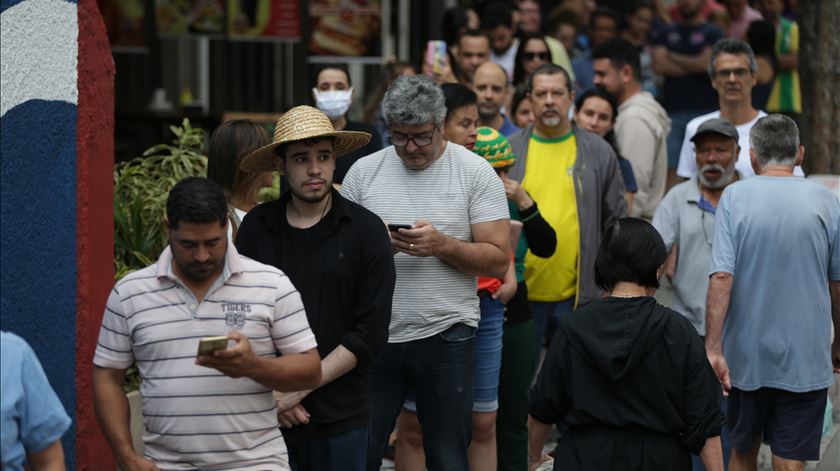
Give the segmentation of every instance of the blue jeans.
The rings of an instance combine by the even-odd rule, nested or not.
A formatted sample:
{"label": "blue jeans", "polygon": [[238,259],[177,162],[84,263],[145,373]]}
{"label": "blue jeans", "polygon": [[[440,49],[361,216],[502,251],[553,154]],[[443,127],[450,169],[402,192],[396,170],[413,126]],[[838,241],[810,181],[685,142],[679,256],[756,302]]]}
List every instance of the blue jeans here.
{"label": "blue jeans", "polygon": [[424,339],[402,343],[389,343],[377,356],[371,366],[369,373],[372,412],[371,435],[368,447],[367,470],[379,471],[389,435],[405,398],[408,388],[415,391],[418,418],[422,429],[424,450],[427,468],[431,471],[468,469],[467,449],[471,439],[475,360],[475,328],[459,323],[438,334]]}
{"label": "blue jeans", "polygon": [[574,310],[575,298],[573,297],[562,301],[552,302],[544,302],[532,301],[529,303],[534,321],[534,325],[536,337],[536,358],[539,358],[540,351],[542,347],[544,338],[546,342],[546,348],[550,347],[550,342],[553,337],[553,333],[559,328],[561,316]]}
{"label": "blue jeans", "polygon": [[501,367],[502,355],[502,340],[505,306],[502,302],[489,296],[480,298],[480,305],[481,317],[476,334],[476,340],[475,385],[473,411],[480,412],[492,412],[498,409],[499,376]]}
{"label": "blue jeans", "polygon": [[349,431],[322,438],[302,440],[294,443],[287,440],[287,446],[291,471],[364,471],[366,464],[366,450],[368,445],[369,433],[368,427],[361,427]]}

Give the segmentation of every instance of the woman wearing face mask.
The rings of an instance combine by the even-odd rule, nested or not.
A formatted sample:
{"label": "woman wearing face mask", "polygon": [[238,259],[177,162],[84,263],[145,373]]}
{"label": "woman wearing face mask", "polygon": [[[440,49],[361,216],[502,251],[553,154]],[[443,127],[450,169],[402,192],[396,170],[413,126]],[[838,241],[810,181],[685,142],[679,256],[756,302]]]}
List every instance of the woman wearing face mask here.
{"label": "woman wearing face mask", "polygon": [[514,87],[524,83],[528,76],[541,65],[553,62],[552,55],[542,34],[538,33],[525,33],[520,40],[520,45],[515,56],[513,81]]}
{"label": "woman wearing face mask", "polygon": [[619,160],[620,167],[626,190],[625,197],[629,213],[632,207],[633,195],[638,189],[630,162],[621,156],[617,146],[613,130],[618,111],[615,99],[606,92],[599,89],[590,89],[578,97],[575,106],[575,123],[581,128],[599,135],[610,144]]}
{"label": "woman wearing face mask", "polygon": [[315,106],[331,120],[333,126],[336,131],[359,131],[371,134],[371,138],[368,144],[357,150],[343,156],[337,160],[333,180],[334,184],[340,185],[347,172],[356,160],[382,149],[383,145],[381,137],[375,127],[369,124],[348,120],[346,115],[352,103],[354,91],[346,64],[329,64],[323,66],[316,75],[316,84],[312,91]]}

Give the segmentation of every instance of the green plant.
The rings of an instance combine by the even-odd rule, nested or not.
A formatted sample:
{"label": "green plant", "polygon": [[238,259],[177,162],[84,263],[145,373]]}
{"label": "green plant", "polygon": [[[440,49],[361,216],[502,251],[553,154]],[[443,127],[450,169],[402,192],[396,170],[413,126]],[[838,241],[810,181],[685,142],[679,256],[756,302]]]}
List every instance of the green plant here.
{"label": "green plant", "polygon": [[[171,144],[160,144],[147,149],[142,156],[116,165],[114,175],[114,232],[115,246],[114,261],[117,281],[130,272],[152,264],[168,243],[164,224],[165,206],[169,191],[177,182],[188,176],[206,176],[207,158],[202,154],[204,146],[204,133],[202,129],[192,127],[186,118],[180,126],[170,126],[175,137]],[[135,364],[127,370],[124,385],[126,392],[138,389],[141,379]]]}
{"label": "green plant", "polygon": [[168,193],[177,182],[187,176],[206,176],[207,158],[203,155],[204,141],[203,129],[191,127],[189,120],[184,119],[181,126],[170,126],[175,137],[171,144],[160,144],[147,149],[142,156],[116,165],[114,176],[115,187],[114,196],[115,250],[114,260],[117,280],[132,271],[152,264],[168,243],[163,221]]}

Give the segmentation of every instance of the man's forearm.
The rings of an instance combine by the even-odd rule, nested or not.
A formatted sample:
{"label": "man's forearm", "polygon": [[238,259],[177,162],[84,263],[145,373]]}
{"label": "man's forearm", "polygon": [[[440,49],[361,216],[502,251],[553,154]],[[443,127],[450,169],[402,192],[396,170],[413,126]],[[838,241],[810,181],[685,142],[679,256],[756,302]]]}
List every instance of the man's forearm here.
{"label": "man's forearm", "polygon": [[339,345],[323,359],[321,363],[321,380],[317,387],[321,387],[337,379],[352,370],[357,364],[357,358],[352,352],[342,345]]}
{"label": "man's forearm", "polygon": [[689,55],[671,52],[669,53],[669,57],[673,63],[689,74],[700,74],[707,73],[710,56],[711,55],[704,50],[704,52],[698,55]]}
{"label": "man's forearm", "polygon": [[502,278],[508,267],[508,259],[505,252],[494,244],[479,242],[467,242],[447,236],[446,241],[436,255],[442,261],[463,273],[474,276],[483,276],[497,278]]}
{"label": "man's forearm", "polygon": [[133,448],[130,431],[130,409],[128,400],[122,386],[123,371],[105,368],[95,367],[93,375],[94,403],[95,412],[99,425],[111,448],[118,462],[123,468],[125,463],[135,452]]}
{"label": "man's forearm", "polygon": [[321,366],[320,357],[316,349],[311,349],[298,354],[286,355],[274,358],[260,357],[254,357],[254,363],[248,372],[247,376],[265,386],[275,390],[283,392],[313,389],[319,384],[321,377]]}
{"label": "man's forearm", "polygon": [[551,429],[551,424],[545,424],[535,419],[529,414],[527,423],[528,431],[528,457],[529,461],[537,461],[541,459],[544,446]]}
{"label": "man's forearm", "polygon": [[700,452],[699,456],[704,466],[707,471],[724,471],[723,461],[723,457],[720,436],[714,436],[707,439],[704,446]]}
{"label": "man's forearm", "polygon": [[710,280],[707,297],[706,320],[706,338],[705,342],[707,354],[720,354],[722,349],[721,346],[721,340],[723,327],[728,308],[733,280],[732,274],[727,273],[718,272],[711,275]]}

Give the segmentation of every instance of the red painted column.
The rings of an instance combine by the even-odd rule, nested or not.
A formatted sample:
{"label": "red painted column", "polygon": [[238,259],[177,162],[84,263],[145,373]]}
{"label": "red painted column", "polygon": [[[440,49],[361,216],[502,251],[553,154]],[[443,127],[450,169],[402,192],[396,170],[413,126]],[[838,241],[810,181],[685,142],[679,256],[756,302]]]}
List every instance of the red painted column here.
{"label": "red painted column", "polygon": [[76,448],[77,470],[115,470],[116,466],[107,444],[96,422],[93,406],[92,385],[92,360],[106,300],[114,281],[113,252],[114,87],[114,64],[104,23],[95,0],[78,0],[78,67],[77,174],[77,275],[76,363],[77,425]]}

